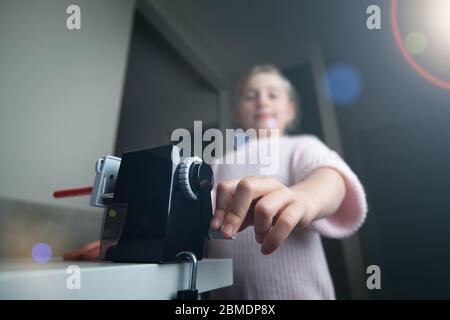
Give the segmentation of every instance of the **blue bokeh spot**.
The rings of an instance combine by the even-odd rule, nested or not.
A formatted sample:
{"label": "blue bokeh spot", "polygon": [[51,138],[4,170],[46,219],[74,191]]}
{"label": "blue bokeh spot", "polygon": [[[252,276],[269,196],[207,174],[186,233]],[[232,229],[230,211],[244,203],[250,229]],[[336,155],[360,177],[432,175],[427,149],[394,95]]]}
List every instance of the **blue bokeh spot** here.
{"label": "blue bokeh spot", "polygon": [[32,252],[32,257],[35,262],[40,263],[45,263],[49,261],[51,259],[52,255],[52,251],[49,245],[45,243],[38,243],[33,247]]}
{"label": "blue bokeh spot", "polygon": [[360,72],[351,65],[344,63],[335,64],[330,67],[322,80],[322,84],[324,92],[328,98],[329,98],[334,102],[336,106],[345,106],[352,103],[360,96],[362,88],[362,78]]}

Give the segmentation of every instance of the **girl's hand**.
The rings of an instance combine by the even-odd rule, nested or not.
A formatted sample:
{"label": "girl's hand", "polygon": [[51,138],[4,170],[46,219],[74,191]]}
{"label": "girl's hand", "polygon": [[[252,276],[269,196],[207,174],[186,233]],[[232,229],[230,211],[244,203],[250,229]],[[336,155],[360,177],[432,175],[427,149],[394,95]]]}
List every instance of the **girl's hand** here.
{"label": "girl's hand", "polygon": [[216,209],[211,224],[212,229],[220,229],[224,236],[229,237],[253,224],[254,228],[256,241],[262,245],[261,250],[262,254],[270,254],[280,247],[295,227],[305,228],[309,223],[315,219],[319,212],[318,202],[306,192],[299,192],[287,187],[275,179],[267,177],[246,177],[240,180],[228,180],[218,183],[216,199]]}
{"label": "girl's hand", "polygon": [[69,252],[64,253],[63,258],[65,260],[95,260],[99,257],[100,241],[99,240],[88,243],[80,248],[77,249]]}

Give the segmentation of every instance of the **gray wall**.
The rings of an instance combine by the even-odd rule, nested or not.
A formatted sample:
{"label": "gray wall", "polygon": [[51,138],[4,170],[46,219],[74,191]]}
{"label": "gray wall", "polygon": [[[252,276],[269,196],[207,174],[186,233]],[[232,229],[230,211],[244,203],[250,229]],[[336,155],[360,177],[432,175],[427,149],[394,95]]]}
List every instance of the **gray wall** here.
{"label": "gray wall", "polygon": [[[45,0],[41,1],[1,0],[0,5],[0,149],[2,154],[0,162],[0,196],[46,204],[69,207],[87,208],[88,197],[59,200],[52,199],[52,192],[57,189],[92,185],[94,175],[93,166],[97,158],[113,152],[127,56],[134,1],[114,0],[78,1]],[[66,25],[66,7],[71,4],[78,4],[81,8],[81,30],[67,30]]]}
{"label": "gray wall", "polygon": [[[134,1],[116,0],[75,1],[55,0],[26,1],[20,0],[0,0],[0,148],[1,152],[0,169],[0,257],[30,257],[33,246],[39,242],[49,243],[55,257],[59,257],[64,251],[99,237],[102,209],[88,208],[88,197],[65,199],[52,199],[52,192],[57,189],[92,185],[94,176],[94,163],[97,158],[113,152],[120,107],[134,7]],[[66,27],[66,7],[71,4],[78,4],[81,8],[81,30],[69,31]]]}

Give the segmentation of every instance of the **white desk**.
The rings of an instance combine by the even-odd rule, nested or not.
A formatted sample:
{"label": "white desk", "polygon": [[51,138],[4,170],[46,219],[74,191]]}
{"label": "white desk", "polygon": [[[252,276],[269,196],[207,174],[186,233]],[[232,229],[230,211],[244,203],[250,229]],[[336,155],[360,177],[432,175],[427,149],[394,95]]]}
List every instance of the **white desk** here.
{"label": "white desk", "polygon": [[[0,262],[0,299],[174,299],[178,290],[189,288],[190,263],[158,264],[136,264],[124,263],[64,261],[52,261],[45,264],[38,264],[33,261],[13,260]],[[198,262],[197,287],[200,293],[232,285],[232,259],[204,259]],[[80,269],[81,288],[69,290],[67,286],[67,279],[72,275],[66,272],[69,265],[77,265]]]}

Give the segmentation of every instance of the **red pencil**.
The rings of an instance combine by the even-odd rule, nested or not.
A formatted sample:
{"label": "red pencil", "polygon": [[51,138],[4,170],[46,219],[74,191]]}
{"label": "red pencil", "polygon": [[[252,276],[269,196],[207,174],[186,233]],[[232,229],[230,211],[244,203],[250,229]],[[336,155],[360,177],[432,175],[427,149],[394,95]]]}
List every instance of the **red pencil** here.
{"label": "red pencil", "polygon": [[87,187],[72,189],[58,190],[53,193],[53,197],[56,198],[71,197],[75,196],[90,195],[92,192],[93,187],[91,186],[89,187]]}

